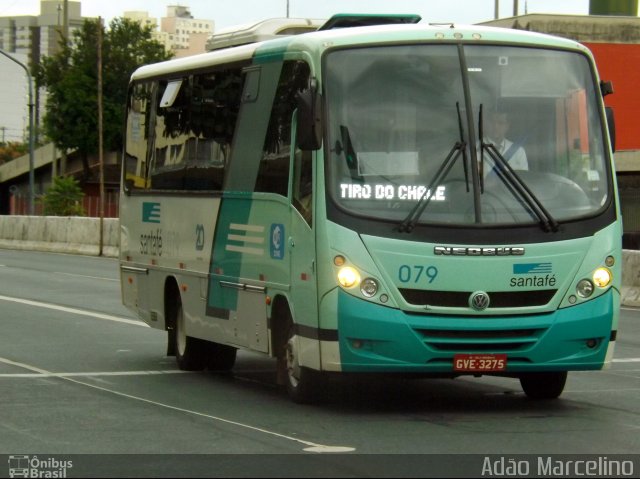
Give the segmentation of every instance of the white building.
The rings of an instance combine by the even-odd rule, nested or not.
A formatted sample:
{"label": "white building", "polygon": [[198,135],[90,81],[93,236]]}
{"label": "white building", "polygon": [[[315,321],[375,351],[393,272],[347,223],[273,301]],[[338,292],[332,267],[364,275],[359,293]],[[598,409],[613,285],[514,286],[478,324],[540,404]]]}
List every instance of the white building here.
{"label": "white building", "polygon": [[[22,142],[28,138],[28,88],[26,72],[17,64],[3,55],[0,55],[0,70],[2,74],[0,78],[0,142]],[[11,56],[26,65],[28,61],[28,56],[20,53],[10,53]]]}
{"label": "white building", "polygon": [[166,41],[170,49],[178,57],[196,54],[205,52],[204,46],[207,37],[213,33],[214,29],[214,20],[194,19],[190,12],[189,7],[173,5],[167,7],[167,16],[161,19],[161,30],[167,37]]}

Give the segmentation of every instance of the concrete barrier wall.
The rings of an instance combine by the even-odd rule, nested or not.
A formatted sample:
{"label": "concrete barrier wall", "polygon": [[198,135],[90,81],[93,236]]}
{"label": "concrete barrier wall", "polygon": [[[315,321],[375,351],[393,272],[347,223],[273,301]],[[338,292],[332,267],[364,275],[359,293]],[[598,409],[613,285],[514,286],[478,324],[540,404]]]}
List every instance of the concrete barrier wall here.
{"label": "concrete barrier wall", "polygon": [[[0,216],[0,248],[57,252],[76,254],[99,255],[99,218],[72,217]],[[622,298],[623,304],[629,306],[640,307],[640,251],[624,250],[623,255],[623,275]],[[103,256],[117,257],[119,246],[119,220],[112,218],[103,219]]]}
{"label": "concrete barrier wall", "polygon": [[[99,255],[99,242],[100,222],[99,218],[42,216],[0,216],[0,248],[44,251],[77,254],[94,255]],[[103,222],[103,256],[117,257],[119,248],[119,219],[105,218]]]}
{"label": "concrete barrier wall", "polygon": [[640,251],[632,250],[623,250],[623,264],[622,268],[623,272],[622,277],[622,301],[624,305],[636,307],[640,307]]}

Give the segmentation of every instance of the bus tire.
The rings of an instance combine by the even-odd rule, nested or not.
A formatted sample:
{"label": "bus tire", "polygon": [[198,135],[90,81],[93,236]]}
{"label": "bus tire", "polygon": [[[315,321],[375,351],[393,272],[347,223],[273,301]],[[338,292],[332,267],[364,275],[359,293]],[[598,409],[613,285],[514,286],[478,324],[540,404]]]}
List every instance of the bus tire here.
{"label": "bus tire", "polygon": [[178,296],[176,300],[175,311],[174,331],[175,345],[175,355],[178,366],[181,370],[192,371],[199,371],[204,369],[207,365],[207,342],[200,339],[191,337],[186,335],[184,314],[181,302]]}
{"label": "bus tire", "polygon": [[208,359],[207,366],[208,370],[215,372],[229,372],[233,367],[235,363],[237,352],[237,348],[217,343],[210,342],[212,343],[208,343]]}
{"label": "bus tire", "polygon": [[285,384],[288,395],[295,403],[302,404],[307,404],[319,401],[322,388],[321,385],[324,379],[322,373],[310,369],[299,364],[299,354],[297,337],[294,325],[290,319],[287,334],[287,340],[284,346],[285,350],[286,378]]}
{"label": "bus tire", "polygon": [[527,373],[520,376],[520,382],[523,390],[527,396],[532,399],[555,399],[559,397],[564,389],[567,377],[567,371],[560,372]]}

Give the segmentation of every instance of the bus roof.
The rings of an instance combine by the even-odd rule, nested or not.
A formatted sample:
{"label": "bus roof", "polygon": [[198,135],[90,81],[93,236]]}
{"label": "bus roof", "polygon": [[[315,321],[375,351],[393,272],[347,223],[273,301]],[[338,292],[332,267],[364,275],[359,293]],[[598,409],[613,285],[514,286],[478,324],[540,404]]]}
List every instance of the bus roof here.
{"label": "bus roof", "polygon": [[329,20],[302,18],[272,18],[255,23],[231,27],[218,31],[210,36],[206,44],[206,50],[210,51],[269,40],[286,36],[296,35],[320,30],[389,24],[403,24],[418,23],[421,19],[420,15],[410,14],[356,14],[343,13],[332,16]]}
{"label": "bus roof", "polygon": [[[330,48],[345,46],[364,46],[369,44],[394,43],[457,43],[462,42],[469,44],[484,42],[497,43],[508,43],[573,49],[588,52],[587,48],[575,41],[545,34],[505,28],[475,25],[433,24],[416,23],[418,24],[397,24],[318,30],[308,33],[282,36],[274,40],[269,40],[228,48],[224,48],[197,55],[141,67],[132,76],[132,80],[165,75],[178,71],[200,69],[211,65],[230,63],[249,60],[254,57],[281,56],[288,52],[301,51],[310,51],[318,53]],[[314,26],[323,22],[315,21]]]}
{"label": "bus roof", "polygon": [[232,27],[221,30],[210,36],[207,41],[205,47],[207,51],[217,50],[247,44],[260,42],[277,38],[311,32],[318,30],[326,21],[319,19],[297,18],[274,18],[255,23]]}

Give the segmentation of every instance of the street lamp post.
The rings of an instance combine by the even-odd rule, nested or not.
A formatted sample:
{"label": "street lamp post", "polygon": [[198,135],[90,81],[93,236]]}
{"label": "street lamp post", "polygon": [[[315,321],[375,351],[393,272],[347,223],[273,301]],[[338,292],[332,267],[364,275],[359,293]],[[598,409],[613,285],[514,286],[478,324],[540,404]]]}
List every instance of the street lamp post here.
{"label": "street lamp post", "polygon": [[28,83],[28,96],[29,118],[29,215],[34,216],[34,132],[34,107],[32,78],[31,74],[27,66],[12,56],[0,49],[0,53],[14,62],[23,68],[27,75]]}

